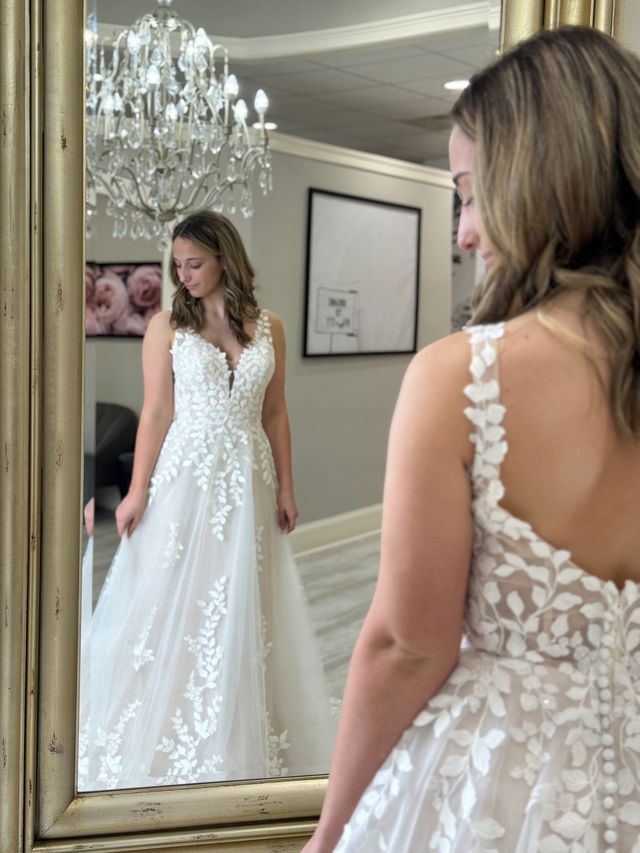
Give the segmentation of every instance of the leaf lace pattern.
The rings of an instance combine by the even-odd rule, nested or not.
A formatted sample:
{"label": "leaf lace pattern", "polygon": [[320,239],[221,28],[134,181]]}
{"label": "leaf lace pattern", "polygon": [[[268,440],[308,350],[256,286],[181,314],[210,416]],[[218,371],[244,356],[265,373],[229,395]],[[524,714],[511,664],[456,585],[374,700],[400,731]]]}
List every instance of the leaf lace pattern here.
{"label": "leaf lace pattern", "polygon": [[233,510],[242,506],[253,472],[257,471],[268,486],[276,486],[276,474],[270,445],[261,423],[263,398],[276,365],[267,311],[260,311],[253,340],[245,347],[235,368],[231,371],[225,353],[201,335],[189,329],[176,329],[172,352],[174,379],[174,418],[165,439],[151,482],[149,493],[150,504],[160,496],[162,487],[172,483],[185,473],[190,473],[210,505],[210,524],[215,537],[222,542],[228,519]]}
{"label": "leaf lace pattern", "polygon": [[[220,637],[220,625],[227,613],[227,576],[222,576],[209,593],[209,601],[200,600],[196,603],[203,617],[197,637],[185,636],[184,640],[194,660],[194,667],[189,673],[183,698],[189,703],[189,718],[185,716],[182,706],[178,706],[171,717],[174,730],[174,737],[164,736],[156,749],[167,756],[169,768],[157,783],[162,785],[187,783],[194,779],[212,777],[219,769],[222,762],[222,756],[211,751],[202,750],[202,745],[218,731],[218,719],[223,701],[219,686],[219,680],[224,650]],[[202,761],[203,751],[207,757]]]}
{"label": "leaf lace pattern", "polygon": [[530,525],[499,506],[504,493],[499,470],[508,449],[504,427],[498,371],[498,342],[504,333],[503,324],[467,328],[471,346],[470,383],[464,391],[471,404],[464,410],[473,427],[474,459],[469,473],[473,491],[474,543],[465,620],[465,636],[458,665],[444,685],[406,731],[362,797],[336,849],[339,853],[386,850],[401,853],[427,850],[442,853],[608,853],[621,850],[640,853],[640,606],[638,585],[628,580],[623,590],[588,573],[572,562],[571,554],[541,539]]}
{"label": "leaf lace pattern", "polygon": [[84,625],[81,659],[78,789],[82,791],[256,778],[327,771],[335,732],[320,660],[289,544],[277,525],[275,469],[269,441],[261,425],[264,395],[274,370],[274,353],[267,312],[260,313],[253,340],[244,350],[232,376],[225,354],[191,331],[177,331],[172,349],[175,415],[156,464],[147,510],[132,536],[122,538],[87,630]]}

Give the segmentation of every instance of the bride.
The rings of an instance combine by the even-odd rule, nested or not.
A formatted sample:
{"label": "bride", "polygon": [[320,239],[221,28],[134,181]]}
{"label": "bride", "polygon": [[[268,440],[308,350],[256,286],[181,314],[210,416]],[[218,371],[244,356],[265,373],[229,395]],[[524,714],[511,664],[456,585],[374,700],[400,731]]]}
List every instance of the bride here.
{"label": "bride", "polygon": [[143,344],[144,402],[137,434],[131,487],[115,512],[120,541],[82,647],[79,790],[163,785],[327,772],[334,733],[324,676],[287,538],[296,525],[297,511],[292,484],[290,434],[284,391],[285,336],[280,318],[258,306],[253,289],[253,270],[236,228],[223,216],[203,210],[186,218],[173,231],[173,308],[152,317]]}

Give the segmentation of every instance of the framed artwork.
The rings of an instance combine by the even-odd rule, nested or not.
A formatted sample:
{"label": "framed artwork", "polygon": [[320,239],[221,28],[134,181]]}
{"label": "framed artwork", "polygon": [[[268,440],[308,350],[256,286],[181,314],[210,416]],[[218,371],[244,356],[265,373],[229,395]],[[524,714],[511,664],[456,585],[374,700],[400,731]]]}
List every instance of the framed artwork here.
{"label": "framed artwork", "polygon": [[156,261],[139,263],[102,263],[88,262],[85,266],[85,293],[86,299],[85,336],[132,337],[143,337],[150,318],[161,309],[162,265]]}
{"label": "framed artwork", "polygon": [[307,357],[405,353],[416,353],[420,257],[421,209],[387,202],[310,188],[308,198],[308,222],[306,268],[306,288],[303,355]]}

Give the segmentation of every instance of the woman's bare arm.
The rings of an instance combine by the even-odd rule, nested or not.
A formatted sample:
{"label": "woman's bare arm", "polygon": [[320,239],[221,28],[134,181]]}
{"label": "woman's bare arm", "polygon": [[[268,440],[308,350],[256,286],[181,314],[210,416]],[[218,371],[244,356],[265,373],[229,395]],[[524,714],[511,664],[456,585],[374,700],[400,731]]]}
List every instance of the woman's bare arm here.
{"label": "woman's bare arm", "polygon": [[278,509],[280,528],[290,533],[295,527],[298,512],[295,503],[293,487],[291,451],[291,438],[289,421],[285,398],[285,339],[282,321],[275,315],[270,313],[270,320],[275,356],[275,370],[265,395],[262,413],[262,423],[271,446],[278,480]]}
{"label": "woman's bare arm", "polygon": [[144,384],[144,399],[136,437],[132,478],[128,493],[116,510],[116,522],[119,534],[123,535],[125,530],[129,536],[138,524],[146,508],[148,484],[163,441],[173,417],[173,379],[170,349],[173,335],[169,322],[169,312],[161,312],[153,317],[149,323],[143,342],[142,357]]}
{"label": "woman's bare arm", "polygon": [[468,378],[468,343],[464,334],[445,339],[418,353],[406,373],[392,422],[385,480],[380,573],[372,605],[366,618],[351,661],[326,799],[316,834],[305,850],[309,853],[331,852],[366,786],[407,727],[445,681],[458,660],[471,550],[472,530],[470,485],[466,470],[472,459],[468,423],[463,413],[465,402],[463,390]]}

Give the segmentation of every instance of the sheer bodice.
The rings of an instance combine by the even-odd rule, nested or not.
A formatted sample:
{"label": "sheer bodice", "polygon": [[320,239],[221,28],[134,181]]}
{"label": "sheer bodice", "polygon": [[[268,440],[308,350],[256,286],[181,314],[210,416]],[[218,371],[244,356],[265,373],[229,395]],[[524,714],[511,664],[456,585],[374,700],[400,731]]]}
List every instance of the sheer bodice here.
{"label": "sheer bodice", "polygon": [[551,546],[526,522],[513,516],[499,504],[505,494],[499,470],[508,448],[498,370],[498,342],[504,333],[503,324],[468,328],[471,347],[471,382],[465,390],[475,452],[471,471],[474,544],[465,616],[465,636],[458,666],[401,739],[365,793],[336,850],[347,851],[392,850],[396,853],[497,851],[501,853],[593,853],[640,850],[640,597],[638,584],[628,580],[622,590],[575,565],[569,552]]}
{"label": "sheer bodice", "polygon": [[259,316],[252,341],[245,346],[234,369],[230,369],[227,354],[198,333],[188,329],[176,329],[172,352],[173,366],[175,381],[174,408],[176,423],[181,425],[189,420],[216,432],[228,425],[250,431],[259,427],[265,391],[274,372],[275,360],[270,338],[268,316],[263,310]]}
{"label": "sheer bodice", "polygon": [[245,347],[234,370],[230,369],[226,354],[199,334],[191,330],[177,329],[172,348],[174,379],[174,418],[163,445],[150,487],[150,501],[154,500],[160,485],[172,482],[181,469],[190,469],[200,490],[207,491],[214,481],[216,496],[212,506],[211,522],[218,538],[222,538],[225,522],[231,508],[239,506],[244,496],[247,477],[253,476],[252,469],[258,470],[265,485],[272,489],[276,488],[276,476],[270,444],[262,426],[261,415],[265,393],[274,371],[275,360],[267,313],[261,310],[252,342]]}

